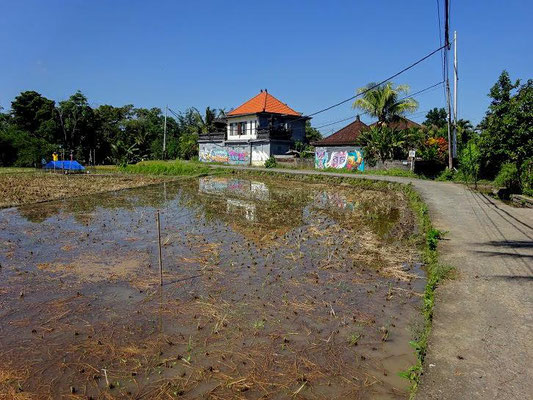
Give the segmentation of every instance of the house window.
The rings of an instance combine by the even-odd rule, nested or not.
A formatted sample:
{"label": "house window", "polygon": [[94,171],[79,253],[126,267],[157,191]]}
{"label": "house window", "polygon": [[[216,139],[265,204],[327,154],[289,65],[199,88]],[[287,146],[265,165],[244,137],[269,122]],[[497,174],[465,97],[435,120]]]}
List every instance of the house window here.
{"label": "house window", "polygon": [[248,123],[244,122],[240,122],[238,123],[237,124],[237,131],[239,136],[244,135],[246,135],[246,130],[247,132],[246,125]]}

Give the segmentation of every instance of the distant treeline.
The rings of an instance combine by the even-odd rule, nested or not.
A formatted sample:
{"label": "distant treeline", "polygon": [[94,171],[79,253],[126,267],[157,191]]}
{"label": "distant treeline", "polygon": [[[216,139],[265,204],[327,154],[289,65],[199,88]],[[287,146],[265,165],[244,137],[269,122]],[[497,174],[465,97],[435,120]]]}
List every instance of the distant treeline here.
{"label": "distant treeline", "polygon": [[[79,91],[73,94],[68,100],[56,102],[34,91],[24,91],[14,99],[9,113],[0,111],[0,166],[39,166],[42,159],[49,160],[54,151],[68,159],[72,151],[74,158],[85,164],[90,162],[121,164],[131,163],[146,159],[163,159],[163,143],[164,114],[160,108],[137,108],[132,105],[117,107],[109,105],[102,105],[96,108],[91,107],[85,95]],[[184,113],[167,115],[166,158],[175,158],[189,159],[196,156],[198,133],[212,131],[214,118],[224,116],[224,111],[208,107],[203,114],[194,108],[189,108]]]}

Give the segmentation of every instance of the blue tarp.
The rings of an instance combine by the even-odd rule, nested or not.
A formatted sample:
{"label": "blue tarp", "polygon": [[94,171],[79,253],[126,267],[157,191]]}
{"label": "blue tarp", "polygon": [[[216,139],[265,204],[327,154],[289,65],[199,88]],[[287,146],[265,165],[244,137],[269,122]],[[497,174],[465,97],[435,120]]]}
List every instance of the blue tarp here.
{"label": "blue tarp", "polygon": [[50,161],[43,167],[46,169],[58,169],[67,170],[78,171],[86,169],[80,164],[76,161]]}

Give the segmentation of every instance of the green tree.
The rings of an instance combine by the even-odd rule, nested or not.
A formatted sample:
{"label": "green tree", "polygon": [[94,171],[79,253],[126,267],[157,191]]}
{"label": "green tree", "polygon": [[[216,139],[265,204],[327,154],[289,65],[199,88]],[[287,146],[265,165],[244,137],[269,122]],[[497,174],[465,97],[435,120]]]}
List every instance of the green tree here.
{"label": "green tree", "polygon": [[180,158],[185,159],[192,159],[198,155],[198,133],[191,133],[187,132],[182,134],[179,138],[178,151]]}
{"label": "green tree", "polygon": [[79,159],[87,160],[89,156],[89,149],[93,149],[96,143],[95,130],[95,117],[92,109],[89,105],[87,99],[79,90],[67,100],[59,102],[59,106],[56,110],[58,115],[61,129],[63,136],[63,143],[65,150],[74,152],[74,156]]}
{"label": "green tree", "polygon": [[458,151],[460,152],[475,135],[473,125],[469,120],[459,119],[457,122],[457,141]]}
{"label": "green tree", "polygon": [[365,158],[371,163],[377,160],[384,162],[394,158],[395,154],[402,152],[405,146],[406,138],[406,131],[392,129],[384,125],[374,125],[368,129],[361,132],[357,140],[357,144],[363,147]]}
{"label": "green tree", "polygon": [[480,125],[481,130],[480,145],[483,173],[490,178],[496,175],[504,163],[511,163],[515,166],[520,184],[522,184],[524,167],[533,156],[533,80],[529,80],[521,86],[519,80],[512,82],[507,71],[503,71],[495,85],[491,89],[489,95],[492,99],[486,114]]}
{"label": "green tree", "polygon": [[43,96],[35,91],[26,91],[21,93],[11,102],[12,123],[19,129],[27,132],[34,137],[43,139],[50,142],[57,141],[59,134],[59,128],[55,114],[55,102]]}
{"label": "green tree", "polygon": [[481,153],[477,144],[478,140],[474,137],[465,145],[460,154],[460,168],[466,178],[473,181],[476,189],[479,176],[481,157]]}
{"label": "green tree", "polygon": [[429,128],[434,127],[439,128],[443,128],[447,126],[447,113],[445,108],[437,108],[435,107],[426,113],[426,119],[422,124]]}
{"label": "green tree", "polygon": [[13,165],[19,167],[39,167],[42,159],[49,157],[51,153],[55,150],[55,146],[43,139],[35,137],[29,133],[20,129],[14,125],[10,125],[0,131],[0,166],[7,166]]}
{"label": "green tree", "polygon": [[409,90],[409,85],[401,85],[394,87],[393,82],[386,82],[388,83],[372,88],[377,84],[371,83],[364,87],[358,89],[357,94],[365,93],[354,102],[352,108],[357,108],[366,112],[370,115],[377,118],[379,123],[384,123],[392,121],[406,113],[415,111],[418,107],[418,102],[413,98],[402,96],[407,94]]}
{"label": "green tree", "polygon": [[93,111],[96,119],[95,146],[95,152],[96,158],[95,163],[104,162],[115,162],[121,158],[119,149],[124,148],[118,142],[124,139],[125,121],[133,116],[134,105],[127,105],[120,107],[116,107],[109,105],[102,105]]}
{"label": "green tree", "polygon": [[310,143],[321,140],[322,139],[322,135],[319,130],[313,127],[312,127],[311,123],[308,119],[305,124],[305,141],[307,144]]}

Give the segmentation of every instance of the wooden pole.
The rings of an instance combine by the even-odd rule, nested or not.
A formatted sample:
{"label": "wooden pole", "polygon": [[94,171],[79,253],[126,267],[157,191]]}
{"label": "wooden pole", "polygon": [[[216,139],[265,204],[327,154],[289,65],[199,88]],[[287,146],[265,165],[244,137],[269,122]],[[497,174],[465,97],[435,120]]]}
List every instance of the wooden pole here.
{"label": "wooden pole", "polygon": [[156,216],[158,235],[158,240],[159,260],[160,281],[160,286],[164,285],[163,284],[163,276],[162,257],[161,238],[160,217],[160,213],[158,209],[156,215]]}
{"label": "wooden pole", "polygon": [[453,157],[457,159],[457,92],[458,80],[457,57],[457,33],[458,32],[454,31],[454,88],[454,103],[453,107],[454,109],[453,113],[454,117],[453,130]]}

